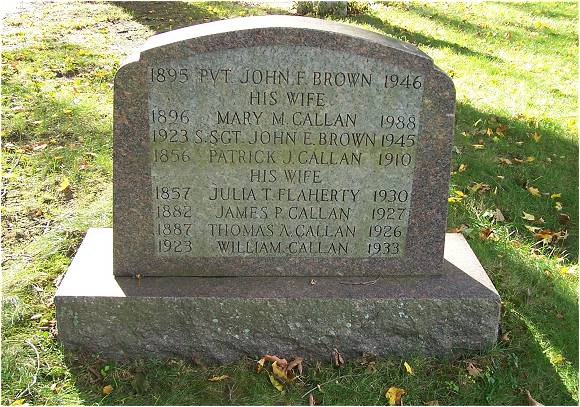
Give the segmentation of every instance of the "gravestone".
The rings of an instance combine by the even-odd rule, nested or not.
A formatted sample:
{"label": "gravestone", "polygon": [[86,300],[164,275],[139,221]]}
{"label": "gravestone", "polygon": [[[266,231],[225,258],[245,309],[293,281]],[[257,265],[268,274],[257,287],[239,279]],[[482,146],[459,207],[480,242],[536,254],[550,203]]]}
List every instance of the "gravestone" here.
{"label": "gravestone", "polygon": [[114,109],[114,228],[90,229],[56,295],[59,334],[66,348],[90,350],[114,358],[129,356],[163,357],[167,356],[198,357],[227,361],[268,353],[325,359],[335,347],[348,356],[369,352],[379,355],[420,353],[438,355],[486,349],[496,341],[500,306],[499,295],[461,234],[445,234],[455,100],[454,84],[423,52],[411,45],[351,26],[302,17],[271,16],[234,19],[194,26],[155,36],[116,73]]}

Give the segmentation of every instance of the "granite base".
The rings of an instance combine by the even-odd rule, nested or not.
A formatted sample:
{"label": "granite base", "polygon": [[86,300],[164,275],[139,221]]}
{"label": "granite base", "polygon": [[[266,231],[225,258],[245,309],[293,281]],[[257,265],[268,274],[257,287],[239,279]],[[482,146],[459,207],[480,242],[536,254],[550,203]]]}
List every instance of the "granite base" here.
{"label": "granite base", "polygon": [[289,357],[303,356],[312,360],[328,360],[334,348],[350,358],[366,352],[379,356],[420,354],[441,356],[485,350],[496,342],[500,315],[500,297],[476,257],[461,234],[446,234],[444,267],[439,275],[370,278],[250,277],[148,277],[144,278],[114,277],[112,267],[112,229],[90,229],[60,286],[55,298],[59,336],[66,350],[90,351],[111,359],[176,357],[190,359],[194,357],[209,361],[228,362],[246,356],[255,357],[268,353]]}

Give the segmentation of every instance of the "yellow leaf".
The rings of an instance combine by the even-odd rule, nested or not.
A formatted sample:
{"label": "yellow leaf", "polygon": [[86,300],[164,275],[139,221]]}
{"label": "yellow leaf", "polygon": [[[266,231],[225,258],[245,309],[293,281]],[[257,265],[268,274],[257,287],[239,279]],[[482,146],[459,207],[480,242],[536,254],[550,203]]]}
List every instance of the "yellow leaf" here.
{"label": "yellow leaf", "polygon": [[463,172],[467,169],[467,165],[465,164],[460,164],[459,168],[458,169],[459,172]]}
{"label": "yellow leaf", "polygon": [[257,363],[257,373],[260,373],[261,371],[264,367],[265,362],[265,358],[261,358]]}
{"label": "yellow leaf", "polygon": [[527,213],[523,211],[523,215],[522,217],[524,220],[535,221],[535,216],[531,214]]}
{"label": "yellow leaf", "polygon": [[284,389],[284,388],[283,384],[278,381],[274,376],[273,374],[269,373],[269,377],[270,381],[272,384],[278,391],[282,392]]}
{"label": "yellow leaf", "polygon": [[485,145],[481,144],[473,144],[472,147],[477,150],[480,150],[485,148]]}
{"label": "yellow leaf", "polygon": [[526,160],[528,162],[533,162],[535,159],[536,158],[532,156],[528,156]]}
{"label": "yellow leaf", "polygon": [[402,404],[401,397],[407,393],[404,389],[393,387],[391,387],[386,391],[385,395],[386,397],[389,401],[389,405],[393,406]]}
{"label": "yellow leaf", "polygon": [[456,196],[461,197],[461,198],[465,196],[465,195],[462,191],[458,190],[454,190],[453,192]]}
{"label": "yellow leaf", "polygon": [[462,199],[463,198],[455,197],[449,197],[448,200],[449,203],[456,203],[461,201]]}
{"label": "yellow leaf", "polygon": [[563,210],[562,209],[562,205],[561,202],[555,202],[554,208],[559,211]]}
{"label": "yellow leaf", "polygon": [[555,194],[551,194],[550,197],[552,199],[561,198],[561,193],[553,193]]}
{"label": "yellow leaf", "polygon": [[530,194],[537,197],[541,196],[541,194],[538,188],[532,187],[528,187],[527,189]]}
{"label": "yellow leaf", "polygon": [[566,362],[566,358],[561,355],[562,354],[558,354],[551,357],[551,363],[557,365],[562,364]]}
{"label": "yellow leaf", "polygon": [[539,142],[541,138],[541,136],[538,132],[534,132],[531,136],[532,138],[535,142]]}
{"label": "yellow leaf", "polygon": [[111,385],[107,385],[103,387],[102,391],[104,395],[108,395],[113,392],[113,387]]}
{"label": "yellow leaf", "polygon": [[67,114],[67,115],[72,113],[73,111],[70,109],[63,109],[63,113]]}
{"label": "yellow leaf", "polygon": [[512,161],[510,159],[502,157],[499,157],[498,160],[500,164],[512,165]]}
{"label": "yellow leaf", "polygon": [[227,375],[222,375],[220,376],[214,376],[208,379],[209,381],[214,382],[222,381],[223,380],[231,378]]}
{"label": "yellow leaf", "polygon": [[64,192],[70,188],[70,183],[67,177],[65,175],[61,181],[60,185],[58,189],[59,192]]}
{"label": "yellow leaf", "polygon": [[412,368],[405,360],[404,365],[405,369],[410,375],[414,375],[414,373]]}
{"label": "yellow leaf", "polygon": [[12,406],[23,405],[25,403],[25,399],[16,399],[18,400],[14,400],[10,405]]}
{"label": "yellow leaf", "polygon": [[277,362],[274,362],[272,365],[272,370],[275,376],[285,381],[289,380],[288,379],[286,372],[278,366]]}

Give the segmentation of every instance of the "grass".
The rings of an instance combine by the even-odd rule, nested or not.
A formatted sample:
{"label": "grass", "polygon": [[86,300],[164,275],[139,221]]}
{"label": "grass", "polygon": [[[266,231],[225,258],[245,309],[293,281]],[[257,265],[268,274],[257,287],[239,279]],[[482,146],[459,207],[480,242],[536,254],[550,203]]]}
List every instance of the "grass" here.
{"label": "grass", "polygon": [[[71,260],[88,227],[112,225],[112,78],[122,59],[150,35],[196,23],[235,16],[289,12],[272,8],[232,3],[38,3],[4,21],[2,88],[2,193],[3,267],[2,304],[2,404],[305,404],[310,389],[318,402],[326,404],[386,404],[385,390],[393,385],[405,389],[404,404],[423,404],[437,399],[440,404],[526,404],[525,389],[543,404],[578,404],[578,164],[577,99],[578,7],[576,3],[387,3],[374,5],[365,14],[341,20],[413,43],[433,57],[436,64],[454,78],[458,100],[450,195],[459,199],[449,205],[449,229],[462,231],[502,295],[502,338],[490,352],[444,360],[417,357],[406,360],[414,369],[414,376],[406,373],[401,358],[374,360],[370,357],[348,361],[342,368],[306,362],[305,375],[280,393],[270,385],[266,373],[254,373],[255,362],[249,359],[225,366],[205,366],[197,361],[137,361],[114,364],[92,355],[64,355],[53,328],[55,287]],[[226,374],[231,378],[217,382],[207,382],[210,376]],[[471,362],[481,371],[471,376],[466,368]],[[110,395],[101,393],[105,384],[114,387]],[[524,212],[534,216],[534,221],[522,219]],[[535,234],[544,231],[545,244]],[[541,228],[532,233],[525,225]]]}

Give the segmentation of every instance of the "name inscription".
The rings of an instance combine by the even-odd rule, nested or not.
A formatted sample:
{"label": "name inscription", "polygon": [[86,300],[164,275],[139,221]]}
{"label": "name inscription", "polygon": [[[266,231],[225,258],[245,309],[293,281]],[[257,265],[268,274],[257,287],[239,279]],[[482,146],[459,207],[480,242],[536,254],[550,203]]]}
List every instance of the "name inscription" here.
{"label": "name inscription", "polygon": [[296,46],[279,46],[226,50],[202,54],[183,59],[152,62],[148,69],[149,94],[148,107],[151,149],[151,169],[155,246],[155,252],[161,256],[221,257],[228,256],[271,257],[283,256],[326,257],[399,257],[404,256],[420,121],[420,112],[423,88],[422,75],[349,53]]}

